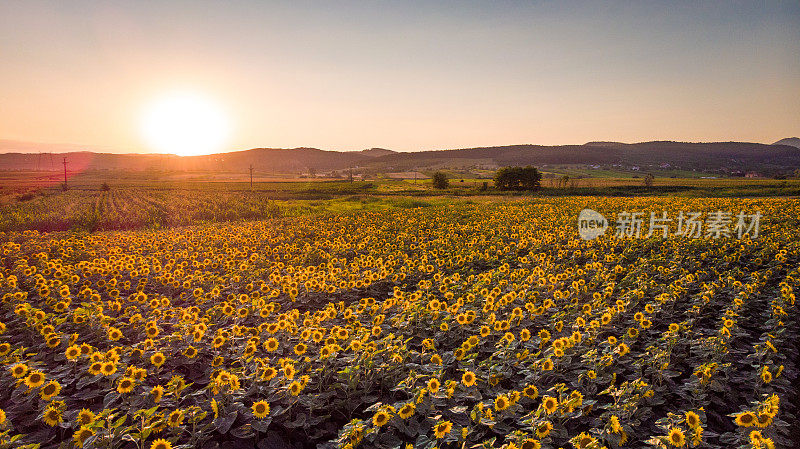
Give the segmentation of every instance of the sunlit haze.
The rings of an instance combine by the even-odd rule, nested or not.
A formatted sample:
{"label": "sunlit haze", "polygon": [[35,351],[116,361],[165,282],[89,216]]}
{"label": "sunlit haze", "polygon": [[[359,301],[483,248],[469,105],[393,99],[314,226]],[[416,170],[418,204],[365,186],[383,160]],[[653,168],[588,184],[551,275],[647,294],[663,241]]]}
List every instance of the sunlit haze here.
{"label": "sunlit haze", "polygon": [[143,112],[142,121],[142,134],[151,148],[156,151],[187,156],[214,153],[225,149],[224,145],[229,137],[229,124],[224,112],[211,100],[193,92],[176,92],[166,94],[147,106]]}
{"label": "sunlit haze", "polygon": [[[0,1],[0,139],[84,145],[115,152],[168,152],[187,155],[261,147],[314,147],[330,150],[358,150],[375,147],[406,151],[514,144],[577,144],[595,140],[633,142],[654,140],[771,142],[800,133],[800,2],[277,2],[237,1],[109,2],[73,1]],[[176,93],[189,92],[194,97],[175,100]]]}

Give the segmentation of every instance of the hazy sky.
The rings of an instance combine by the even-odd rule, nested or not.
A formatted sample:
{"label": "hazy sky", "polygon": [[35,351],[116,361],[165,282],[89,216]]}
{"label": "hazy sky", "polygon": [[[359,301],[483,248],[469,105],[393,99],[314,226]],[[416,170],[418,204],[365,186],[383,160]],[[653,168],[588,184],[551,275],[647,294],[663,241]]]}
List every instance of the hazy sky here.
{"label": "hazy sky", "polygon": [[605,2],[535,1],[528,2],[342,1],[79,1],[2,0],[0,12],[0,139],[84,144],[121,151],[151,151],[143,139],[140,124],[148,105],[174,91],[194,91],[215,100],[233,128],[225,149],[311,146],[324,149],[347,150],[381,147],[404,151],[527,143],[572,144],[593,140],[772,141],[800,134],[800,1]]}

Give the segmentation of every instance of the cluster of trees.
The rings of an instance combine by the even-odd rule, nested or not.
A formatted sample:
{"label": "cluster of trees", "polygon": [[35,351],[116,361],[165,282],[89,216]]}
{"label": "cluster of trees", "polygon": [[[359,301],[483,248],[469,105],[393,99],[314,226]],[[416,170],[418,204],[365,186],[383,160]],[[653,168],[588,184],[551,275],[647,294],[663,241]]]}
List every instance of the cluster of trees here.
{"label": "cluster of trees", "polygon": [[[494,186],[500,190],[537,190],[540,186],[541,174],[535,167],[529,166],[524,167],[515,166],[503,168],[497,171],[494,177]],[[432,175],[432,184],[435,189],[445,189],[449,187],[449,180],[447,176],[444,172],[438,171]],[[486,189],[485,182],[482,190]]]}
{"label": "cluster of trees", "polygon": [[495,186],[501,190],[535,190],[540,187],[541,173],[535,167],[529,166],[523,167],[515,166],[513,167],[506,167],[499,170],[495,173],[494,180]]}

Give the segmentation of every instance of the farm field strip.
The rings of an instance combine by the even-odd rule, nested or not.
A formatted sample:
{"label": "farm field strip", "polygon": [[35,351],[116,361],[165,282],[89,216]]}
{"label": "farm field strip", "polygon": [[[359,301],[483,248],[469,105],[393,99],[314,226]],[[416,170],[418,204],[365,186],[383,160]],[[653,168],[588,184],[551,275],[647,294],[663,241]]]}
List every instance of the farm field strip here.
{"label": "farm field strip", "polygon": [[[42,234],[34,230],[0,232],[0,331],[0,404],[4,441],[116,448],[149,448],[159,442],[174,447],[220,447],[226,442],[253,446],[296,442],[305,447],[507,447],[531,448],[702,447],[789,447],[797,442],[796,380],[798,367],[796,291],[800,282],[800,201],[784,199],[743,200],[646,198],[624,199],[566,197],[354,213],[320,213],[310,216],[129,231]],[[611,218],[618,211],[760,211],[763,216],[759,238],[688,239],[684,237],[580,240],[575,224],[578,211],[587,206]],[[217,195],[204,204],[189,194],[176,198],[112,192],[91,204],[172,214],[197,203],[215,217],[240,217],[249,200]]]}

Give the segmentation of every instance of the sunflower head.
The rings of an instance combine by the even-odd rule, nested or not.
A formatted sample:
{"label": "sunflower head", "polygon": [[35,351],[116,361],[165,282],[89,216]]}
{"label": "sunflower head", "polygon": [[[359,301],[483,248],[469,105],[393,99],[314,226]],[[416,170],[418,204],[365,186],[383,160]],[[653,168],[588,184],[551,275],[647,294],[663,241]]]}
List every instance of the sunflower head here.
{"label": "sunflower head", "polygon": [[77,423],[82,426],[88,425],[94,422],[95,418],[95,414],[91,411],[87,409],[82,409],[78,414],[77,419]]}
{"label": "sunflower head", "polygon": [[184,419],[184,410],[177,409],[168,414],[167,422],[170,427],[177,427],[181,425]]}
{"label": "sunflower head", "polygon": [[79,447],[83,447],[84,441],[95,433],[90,429],[86,427],[82,427],[73,434],[73,439],[75,446]]}
{"label": "sunflower head", "polygon": [[675,427],[669,429],[667,438],[669,442],[672,446],[679,447],[683,447],[685,444],[685,436],[682,430]]}
{"label": "sunflower head", "polygon": [[72,361],[77,359],[81,354],[81,350],[79,346],[75,345],[68,347],[65,352],[65,355],[68,360]]}
{"label": "sunflower head", "polygon": [[294,396],[297,396],[302,391],[303,387],[303,386],[300,382],[296,381],[295,381],[290,384],[289,389],[290,393]]}
{"label": "sunflower head", "polygon": [[538,390],[536,386],[532,385],[527,385],[523,390],[523,394],[527,397],[531,399],[535,399],[538,395]]}
{"label": "sunflower head", "polygon": [[548,414],[551,414],[555,412],[558,406],[558,402],[556,398],[548,396],[545,396],[543,399],[542,404]]}
{"label": "sunflower head", "polygon": [[60,411],[57,409],[52,407],[48,407],[45,411],[42,418],[45,423],[52,427],[57,425],[64,420]]}
{"label": "sunflower head", "polygon": [[163,396],[164,392],[164,387],[160,385],[155,385],[151,390],[151,394],[153,394],[154,398],[155,403],[161,402],[160,401]]}
{"label": "sunflower head", "polygon": [[398,412],[398,414],[402,419],[406,419],[413,415],[415,411],[416,406],[412,403],[407,403],[401,407]]}
{"label": "sunflower head", "polygon": [[758,414],[757,419],[755,423],[756,426],[760,428],[764,428],[768,426],[772,423],[773,419],[773,415],[772,417],[769,413],[765,413],[763,412]]}
{"label": "sunflower head", "polygon": [[735,418],[735,422],[738,426],[747,427],[754,425],[757,419],[755,414],[749,411],[738,413]]}
{"label": "sunflower head", "polygon": [[690,412],[686,412],[685,417],[686,424],[693,429],[697,428],[700,424],[700,418],[698,414],[693,411],[688,411]]}
{"label": "sunflower head", "polygon": [[269,404],[265,401],[259,401],[255,402],[251,408],[253,412],[253,416],[259,419],[266,417],[269,413]]}
{"label": "sunflower head", "polygon": [[388,412],[383,410],[379,410],[381,411],[376,412],[373,418],[372,422],[376,427],[380,427],[386,424],[390,420],[390,416]]}
{"label": "sunflower head", "polygon": [[169,441],[162,439],[157,439],[151,444],[150,449],[172,449],[172,445]]}
{"label": "sunflower head", "polygon": [[510,405],[509,398],[505,395],[500,395],[495,399],[494,404],[495,410],[500,411],[507,409]]}
{"label": "sunflower head", "polygon": [[269,404],[265,401],[259,401],[252,404],[252,409],[253,415],[257,418],[261,419],[265,417],[269,414],[270,410]]}
{"label": "sunflower head", "polygon": [[101,371],[102,375],[109,376],[113,374],[117,371],[117,367],[115,363],[110,361],[102,364]]}
{"label": "sunflower head", "polygon": [[520,446],[519,445],[520,449],[540,449],[541,447],[541,443],[537,440],[530,438],[525,438],[527,439],[523,440]]}
{"label": "sunflower head", "polygon": [[166,358],[163,353],[159,352],[157,352],[151,356],[150,360],[153,365],[157,367],[161,367],[164,363],[166,360]]}
{"label": "sunflower head", "polygon": [[43,400],[48,400],[55,396],[59,394],[61,390],[61,385],[56,381],[54,380],[47,383],[40,391],[40,395]]}
{"label": "sunflower head", "polygon": [[541,439],[546,437],[549,435],[553,428],[552,424],[548,421],[545,421],[537,426],[536,431],[537,437]]}
{"label": "sunflower head", "polygon": [[438,422],[434,427],[434,433],[437,438],[442,438],[449,433],[452,429],[452,423],[449,421]]}
{"label": "sunflower head", "polygon": [[585,449],[589,447],[596,442],[596,438],[592,437],[589,433],[583,432],[573,439],[573,443],[577,449]]}

